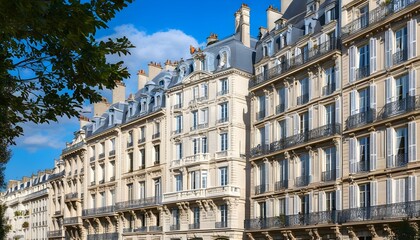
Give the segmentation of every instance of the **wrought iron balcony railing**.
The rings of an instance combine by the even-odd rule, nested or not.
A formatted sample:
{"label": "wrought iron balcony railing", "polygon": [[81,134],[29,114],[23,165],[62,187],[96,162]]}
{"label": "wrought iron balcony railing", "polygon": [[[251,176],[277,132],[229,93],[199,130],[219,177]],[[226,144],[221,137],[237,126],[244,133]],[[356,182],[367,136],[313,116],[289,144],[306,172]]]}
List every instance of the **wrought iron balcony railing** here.
{"label": "wrought iron balcony railing", "polygon": [[265,110],[258,111],[256,114],[256,120],[259,121],[265,118],[266,116],[266,110],[264,109]]}
{"label": "wrought iron balcony railing", "polygon": [[407,165],[408,163],[408,154],[406,153],[399,153],[394,155],[388,156],[387,157],[387,167],[390,168],[402,167]]}
{"label": "wrought iron balcony railing", "polygon": [[144,138],[146,137],[141,137],[143,138],[138,139],[138,144],[144,143],[146,139]]}
{"label": "wrought iron balcony railing", "polygon": [[115,205],[116,210],[120,210],[137,208],[141,208],[143,207],[157,205],[161,203],[161,197],[159,196],[153,196],[155,197],[151,197],[145,198],[132,200],[121,202],[116,203],[116,207]]}
{"label": "wrought iron balcony railing", "polygon": [[215,228],[227,228],[228,226],[228,222],[226,221],[222,221],[220,222],[215,222]]}
{"label": "wrought iron balcony railing", "polygon": [[223,117],[219,119],[218,118],[217,123],[224,123],[229,121],[229,118],[227,117]]}
{"label": "wrought iron balcony railing", "polygon": [[97,208],[85,209],[82,211],[82,216],[91,216],[100,215],[111,214],[115,213],[115,206],[110,206],[101,207]]}
{"label": "wrought iron balcony railing", "polygon": [[279,114],[284,112],[285,110],[285,105],[284,104],[280,104],[276,106],[276,114]]}
{"label": "wrought iron balcony railing", "polygon": [[101,234],[88,234],[87,236],[87,240],[118,240],[119,238],[119,234],[117,233],[105,233]]}
{"label": "wrought iron balcony railing", "polygon": [[229,92],[228,89],[226,89],[219,91],[217,94],[217,96],[220,96],[225,95]]}
{"label": "wrought iron balcony railing", "polygon": [[77,199],[78,197],[78,193],[76,192],[72,193],[69,193],[65,195],[65,199],[67,200],[72,199]]}
{"label": "wrought iron balcony railing", "polygon": [[297,105],[301,105],[305,104],[309,102],[309,93],[304,93],[306,94],[302,94],[302,95],[297,97]]}
{"label": "wrought iron balcony railing", "polygon": [[336,86],[334,82],[333,84],[329,84],[323,87],[322,90],[322,95],[325,96],[332,94],[336,89]]}
{"label": "wrought iron balcony railing", "polygon": [[84,144],[84,142],[81,142],[74,144],[68,147],[67,147],[64,149],[62,151],[63,154],[71,151],[74,150],[81,148]]}
{"label": "wrought iron balcony railing", "polygon": [[325,182],[329,181],[333,181],[336,180],[337,173],[336,175],[336,169],[334,169],[332,170],[322,172],[321,179],[321,181]]}
{"label": "wrought iron balcony railing", "polygon": [[353,21],[346,25],[342,29],[342,36],[347,38],[347,36],[358,32],[374,24],[379,22],[395,13],[404,9],[410,6],[419,1],[420,0],[392,0],[389,4],[380,6],[374,9],[367,14]]}
{"label": "wrought iron balcony railing", "polygon": [[162,226],[149,226],[149,231],[154,232],[161,232],[162,230]]}
{"label": "wrought iron balcony railing", "polygon": [[47,237],[49,238],[58,237],[62,237],[63,235],[63,231],[61,230],[57,230],[53,231],[48,231],[47,233]]}
{"label": "wrought iron balcony railing", "polygon": [[369,160],[370,156],[368,154],[363,161],[356,162],[353,169],[351,173],[361,173],[369,171]]}
{"label": "wrought iron balcony railing", "polygon": [[261,185],[255,186],[255,195],[262,194],[268,191],[269,191],[269,184],[263,184]]}
{"label": "wrought iron balcony railing", "polygon": [[93,157],[90,157],[90,162],[95,161],[95,156],[91,156]]}
{"label": "wrought iron balcony railing", "polygon": [[251,156],[255,157],[257,156],[264,155],[270,153],[270,145],[266,144],[260,144],[256,146],[257,147],[252,148],[250,152]]}
{"label": "wrought iron balcony railing", "polygon": [[376,110],[374,109],[369,108],[365,110],[356,114],[350,115],[346,121],[346,129],[350,129],[362,126],[366,124],[374,122],[376,119]]}
{"label": "wrought iron balcony railing", "polygon": [[180,230],[180,224],[175,224],[173,225],[170,226],[170,231]]}
{"label": "wrought iron balcony railing", "polygon": [[370,68],[369,65],[365,65],[367,66],[360,66],[356,71],[356,80],[360,80],[369,76],[370,72]]}
{"label": "wrought iron balcony railing", "polygon": [[182,103],[178,103],[178,104],[173,105],[173,109],[178,109],[182,108]]}
{"label": "wrought iron balcony railing", "polygon": [[69,218],[64,218],[63,220],[63,224],[66,225],[77,224],[81,224],[81,219],[78,217],[71,217]]}
{"label": "wrought iron balcony railing", "polygon": [[189,229],[200,229],[200,223],[198,222],[196,223],[189,224]]}
{"label": "wrought iron balcony railing", "polygon": [[278,191],[283,190],[288,188],[288,181],[287,179],[285,180],[281,180],[276,182],[275,185],[275,190]]}
{"label": "wrought iron balcony railing", "polygon": [[311,178],[311,176],[309,175],[305,175],[297,177],[295,179],[295,186],[297,187],[301,187],[309,185]]}
{"label": "wrought iron balcony railing", "polygon": [[115,150],[110,150],[109,152],[109,156],[114,156],[115,154]]}
{"label": "wrought iron balcony railing", "polygon": [[156,132],[158,133],[154,133],[152,136],[152,139],[155,139],[160,137],[160,132]]}
{"label": "wrought iron balcony railing", "polygon": [[401,50],[399,50],[393,54],[393,65],[394,65],[398,64],[407,60],[408,56],[408,51],[405,49]]}
{"label": "wrought iron balcony railing", "polygon": [[182,130],[184,129],[179,128],[181,129],[177,129],[173,131],[172,130],[172,135],[174,135],[182,133]]}
{"label": "wrought iron balcony railing", "polygon": [[133,142],[131,141],[132,142],[127,142],[127,148],[129,148],[133,147]]}
{"label": "wrought iron balcony railing", "polygon": [[418,96],[405,96],[407,97],[385,104],[385,105],[379,112],[377,118],[379,120],[385,119],[398,115],[404,114],[411,111],[420,110],[420,97]]}
{"label": "wrought iron balcony railing", "polygon": [[273,67],[266,71],[255,76],[253,80],[250,81],[250,87],[254,87],[263,83],[273,78],[283,74],[294,68],[302,65],[318,58],[331,51],[338,49],[340,45],[340,40],[335,38],[331,38],[330,40],[313,47],[313,48],[308,51],[304,53],[288,59],[280,64]]}

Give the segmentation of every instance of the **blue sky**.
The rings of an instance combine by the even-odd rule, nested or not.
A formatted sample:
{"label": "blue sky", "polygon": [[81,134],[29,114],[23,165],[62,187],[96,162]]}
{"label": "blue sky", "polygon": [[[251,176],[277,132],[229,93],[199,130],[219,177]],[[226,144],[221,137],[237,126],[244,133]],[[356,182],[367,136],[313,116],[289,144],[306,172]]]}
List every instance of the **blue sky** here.
{"label": "blue sky", "polygon": [[[249,1],[237,0],[224,0],[202,1],[136,0],[117,15],[109,24],[109,28],[98,32],[98,38],[106,38],[126,35],[137,48],[132,50],[132,55],[124,58],[131,74],[131,78],[125,80],[127,87],[127,95],[137,90],[136,72],[141,69],[147,69],[147,63],[151,61],[163,62],[167,59],[176,60],[189,57],[189,45],[198,46],[204,44],[209,33],[217,33],[220,39],[234,34],[234,12],[238,10],[242,3],[246,3],[251,9],[251,35],[257,37],[259,26],[266,26],[266,17],[265,12],[269,5],[280,6],[280,0],[258,0]],[[54,160],[59,158],[61,151],[65,147],[65,143],[71,141],[74,133],[79,127],[78,119],[62,119],[56,123],[37,125],[29,123],[24,125],[25,135],[17,139],[17,145],[12,147],[13,156],[6,168],[6,180],[19,179],[24,176],[28,176],[40,170],[54,167]],[[109,90],[103,94],[109,98]],[[91,110],[90,106],[86,106],[86,110]]]}

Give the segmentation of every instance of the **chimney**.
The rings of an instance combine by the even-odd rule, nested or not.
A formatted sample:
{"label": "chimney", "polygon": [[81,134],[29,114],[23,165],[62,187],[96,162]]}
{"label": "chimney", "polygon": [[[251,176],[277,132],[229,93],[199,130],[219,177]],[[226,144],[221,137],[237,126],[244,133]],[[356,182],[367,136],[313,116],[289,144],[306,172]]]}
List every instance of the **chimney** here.
{"label": "chimney", "polygon": [[80,115],[79,117],[80,129],[81,129],[90,122],[89,118],[85,117],[87,116]]}
{"label": "chimney", "polygon": [[282,14],[284,14],[287,9],[293,0],[280,0],[281,4],[281,9],[280,9]]}
{"label": "chimney", "polygon": [[275,8],[271,5],[270,5],[266,11],[267,15],[267,30],[270,31],[274,29],[276,24],[275,24],[277,20],[281,18],[282,16],[282,15],[279,11],[279,10]]}
{"label": "chimney", "polygon": [[144,87],[148,80],[148,78],[144,70],[140,70],[140,72],[139,70],[137,74],[138,76],[138,90],[140,90]]}
{"label": "chimney", "polygon": [[112,102],[113,104],[119,102],[124,102],[125,100],[125,85],[122,81],[118,80],[116,82],[116,86],[112,91]]}
{"label": "chimney", "polygon": [[160,63],[152,62],[148,64],[148,68],[149,78],[151,80],[154,78],[161,72],[162,68]]}
{"label": "chimney", "polygon": [[[235,14],[235,25],[236,29],[240,32],[240,38],[242,42],[245,46],[250,47],[250,9],[247,5],[243,3],[240,8]],[[238,17],[239,14],[239,21],[237,21]]]}
{"label": "chimney", "polygon": [[218,40],[218,35],[213,33],[212,32],[208,38],[207,36],[207,46],[211,45],[212,44],[217,42]]}
{"label": "chimney", "polygon": [[107,98],[102,98],[102,100],[96,103],[94,103],[94,116],[100,116],[107,110],[110,105],[106,99]]}
{"label": "chimney", "polygon": [[267,33],[267,29],[261,26],[259,29],[259,34],[261,38]]}
{"label": "chimney", "polygon": [[171,61],[169,60],[168,59],[165,63],[164,70],[167,71],[172,71],[176,68],[175,67]]}

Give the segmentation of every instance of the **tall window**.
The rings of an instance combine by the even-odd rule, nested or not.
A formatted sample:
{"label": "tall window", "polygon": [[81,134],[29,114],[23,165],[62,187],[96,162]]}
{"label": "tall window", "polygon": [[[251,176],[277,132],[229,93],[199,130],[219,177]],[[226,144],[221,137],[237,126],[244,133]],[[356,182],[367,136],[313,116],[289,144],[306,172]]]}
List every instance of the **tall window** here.
{"label": "tall window", "polygon": [[308,112],[303,112],[305,113],[300,114],[300,126],[299,131],[300,129],[300,133],[304,133],[308,131],[309,131],[309,116]]}
{"label": "tall window", "polygon": [[359,72],[362,71],[364,72],[360,73],[359,74],[359,78],[367,76],[369,68],[370,55],[369,54],[369,46],[368,44],[359,48]]}
{"label": "tall window", "polygon": [[407,51],[407,27],[405,27],[395,32],[396,44],[395,42],[396,49],[396,53],[398,53],[401,51]]}
{"label": "tall window", "polygon": [[300,209],[300,213],[303,214],[309,213],[309,196],[310,198],[309,194],[307,194],[300,197],[301,206]]}
{"label": "tall window", "polygon": [[144,141],[145,137],[146,137],[145,128],[143,125],[142,128],[141,126],[139,132],[140,138],[139,136],[140,141]]}
{"label": "tall window", "polygon": [[134,199],[133,190],[133,184],[131,183],[129,184],[127,184],[127,197],[128,201],[130,201]]}
{"label": "tall window", "polygon": [[326,123],[327,125],[334,124],[335,122],[335,104],[332,104],[325,106],[326,112]]}
{"label": "tall window", "polygon": [[207,170],[202,170],[201,173],[201,188],[207,188],[207,186],[208,178],[207,180],[208,175]]}
{"label": "tall window", "polygon": [[279,101],[279,105],[277,107],[276,112],[277,114],[285,111],[286,107],[287,109],[286,102],[286,93],[287,89],[284,87],[283,87],[278,90]]}
{"label": "tall window", "polygon": [[96,208],[96,195],[95,194],[91,194],[91,204],[92,208]]}
{"label": "tall window", "polygon": [[154,148],[155,157],[154,164],[156,164],[160,163],[160,145],[155,145]]}
{"label": "tall window", "polygon": [[328,181],[332,180],[336,178],[336,171],[335,173],[336,167],[336,161],[335,157],[336,151],[335,147],[325,148],[325,170],[326,170],[323,177],[324,177],[324,181]]}
{"label": "tall window", "polygon": [[361,28],[365,28],[368,25],[369,21],[369,14],[368,5],[364,5],[363,7],[359,8],[360,18],[359,17],[360,21],[360,26]]}
{"label": "tall window", "polygon": [[208,148],[207,137],[202,137],[201,140],[201,149],[202,153],[208,153]]}
{"label": "tall window", "polygon": [[396,129],[396,156],[396,161],[405,162],[407,161],[405,161],[407,158],[408,142],[407,135],[408,135],[406,126],[402,128],[400,128]]}
{"label": "tall window", "polygon": [[194,207],[193,210],[193,220],[194,224],[199,224],[200,222],[200,208],[198,207]]}
{"label": "tall window", "polygon": [[226,167],[221,167],[220,169],[219,167],[219,172],[220,186],[224,186],[228,185],[228,168]]}
{"label": "tall window", "polygon": [[132,172],[134,167],[134,164],[133,153],[131,152],[127,154],[128,166],[127,165],[128,169],[128,172]]}
{"label": "tall window", "polygon": [[394,203],[406,202],[407,194],[407,183],[406,178],[402,178],[398,179],[394,179],[393,182],[395,189],[395,191],[393,191],[394,201]]}
{"label": "tall window", "polygon": [[180,223],[179,212],[177,208],[173,208],[175,209],[172,209],[172,216],[173,220],[172,218],[173,225],[178,226],[179,226]]}
{"label": "tall window", "polygon": [[154,190],[155,198],[156,200],[160,200],[161,198],[162,193],[161,186],[161,178],[158,178],[154,179]]}
{"label": "tall window", "polygon": [[359,200],[360,206],[358,207],[366,207],[370,206],[370,185],[368,184],[364,184],[359,186]]}
{"label": "tall window", "polygon": [[196,138],[192,140],[193,145],[192,143],[193,149],[193,154],[195,155],[199,153],[199,141],[200,139],[198,138]]}
{"label": "tall window", "polygon": [[175,175],[175,190],[178,192],[183,190],[183,179],[182,172],[181,174]]}
{"label": "tall window", "polygon": [[145,168],[145,160],[146,162],[145,149],[143,148],[139,150],[140,158],[140,167],[141,169]]}
{"label": "tall window", "polygon": [[282,198],[280,199],[279,200],[279,215],[282,216],[286,214],[286,202],[285,200],[287,199]]}
{"label": "tall window", "polygon": [[226,102],[219,104],[220,112],[220,120],[221,122],[225,122],[228,121],[228,103]]}
{"label": "tall window", "polygon": [[286,138],[287,134],[285,133],[287,133],[286,126],[286,121],[284,120],[282,120],[278,122],[279,126],[279,138],[282,139]]}
{"label": "tall window", "polygon": [[179,160],[183,158],[183,154],[182,143],[179,143],[175,145],[176,150],[176,154],[177,160]]}
{"label": "tall window", "polygon": [[193,88],[193,99],[198,99],[199,97],[199,88],[200,87],[196,86],[194,87]]}
{"label": "tall window", "polygon": [[408,75],[405,75],[395,79],[395,83],[396,87],[395,89],[396,93],[395,98],[396,96],[396,100],[401,100],[408,96]]}
{"label": "tall window", "polygon": [[182,130],[182,115],[179,115],[175,117],[175,129],[177,133],[180,133]]}
{"label": "tall window", "polygon": [[105,192],[100,192],[99,195],[100,193],[101,203],[101,207],[105,207],[106,205],[106,197]]}
{"label": "tall window", "polygon": [[139,199],[145,199],[146,197],[146,191],[145,182],[143,181],[141,182],[139,182]]}
{"label": "tall window", "polygon": [[329,192],[326,192],[326,211],[329,211],[336,210],[336,193],[333,191]]}
{"label": "tall window", "polygon": [[365,171],[369,170],[370,158],[370,137],[363,137],[358,139],[359,147],[359,153],[358,153],[360,157],[359,162],[358,171]]}
{"label": "tall window", "polygon": [[336,68],[332,67],[325,70],[325,86],[323,89],[323,95],[325,96],[330,94],[335,91],[336,86],[335,85],[335,69]]}
{"label": "tall window", "polygon": [[115,151],[115,138],[111,138],[113,139],[110,139],[110,151]]}
{"label": "tall window", "polygon": [[110,192],[111,206],[114,206],[116,202],[115,199],[115,190],[113,189],[111,189]]}
{"label": "tall window", "polygon": [[198,124],[198,111],[192,111],[192,125],[191,130],[195,130],[197,128]]}
{"label": "tall window", "polygon": [[369,90],[370,89],[367,88],[363,89],[358,92],[359,96],[359,112],[367,112],[370,107],[370,101]]}
{"label": "tall window", "polygon": [[220,151],[227,151],[228,149],[228,135],[227,133],[223,133],[221,134],[220,135]]}
{"label": "tall window", "polygon": [[220,89],[219,93],[221,93],[218,95],[222,95],[227,94],[229,89],[228,88],[228,79],[221,79],[220,82]]}
{"label": "tall window", "polygon": [[193,189],[197,189],[201,186],[199,186],[200,182],[200,172],[198,171],[194,171],[190,172],[190,188]]}
{"label": "tall window", "polygon": [[201,85],[201,97],[205,97],[204,98],[208,96],[208,84],[206,83],[202,84]]}
{"label": "tall window", "polygon": [[219,206],[220,212],[220,217],[222,225],[222,227],[227,227],[228,217],[228,208],[226,204],[224,204]]}
{"label": "tall window", "polygon": [[208,108],[204,108],[206,109],[202,109],[200,110],[200,114],[199,118],[200,124],[207,124],[208,122]]}

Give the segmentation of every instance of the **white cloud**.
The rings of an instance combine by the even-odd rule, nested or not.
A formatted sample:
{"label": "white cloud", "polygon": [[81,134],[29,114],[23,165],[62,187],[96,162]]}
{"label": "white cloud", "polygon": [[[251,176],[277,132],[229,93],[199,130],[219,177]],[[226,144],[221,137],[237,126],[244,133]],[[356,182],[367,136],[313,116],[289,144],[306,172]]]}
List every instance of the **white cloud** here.
{"label": "white cloud", "polygon": [[113,34],[103,37],[102,40],[119,37],[126,36],[136,48],[130,49],[131,55],[121,57],[115,56],[110,56],[109,60],[113,62],[123,60],[128,69],[131,74],[131,78],[126,80],[127,90],[127,94],[136,92],[137,88],[137,74],[138,70],[143,69],[147,71],[147,64],[151,62],[159,62],[163,64],[167,59],[172,60],[180,60],[181,57],[185,59],[190,57],[189,48],[190,45],[197,46],[201,46],[196,39],[180,30],[172,29],[165,31],[156,32],[152,34],[147,34],[146,32],[138,30],[134,25],[128,24],[130,25],[122,25],[115,28]]}

